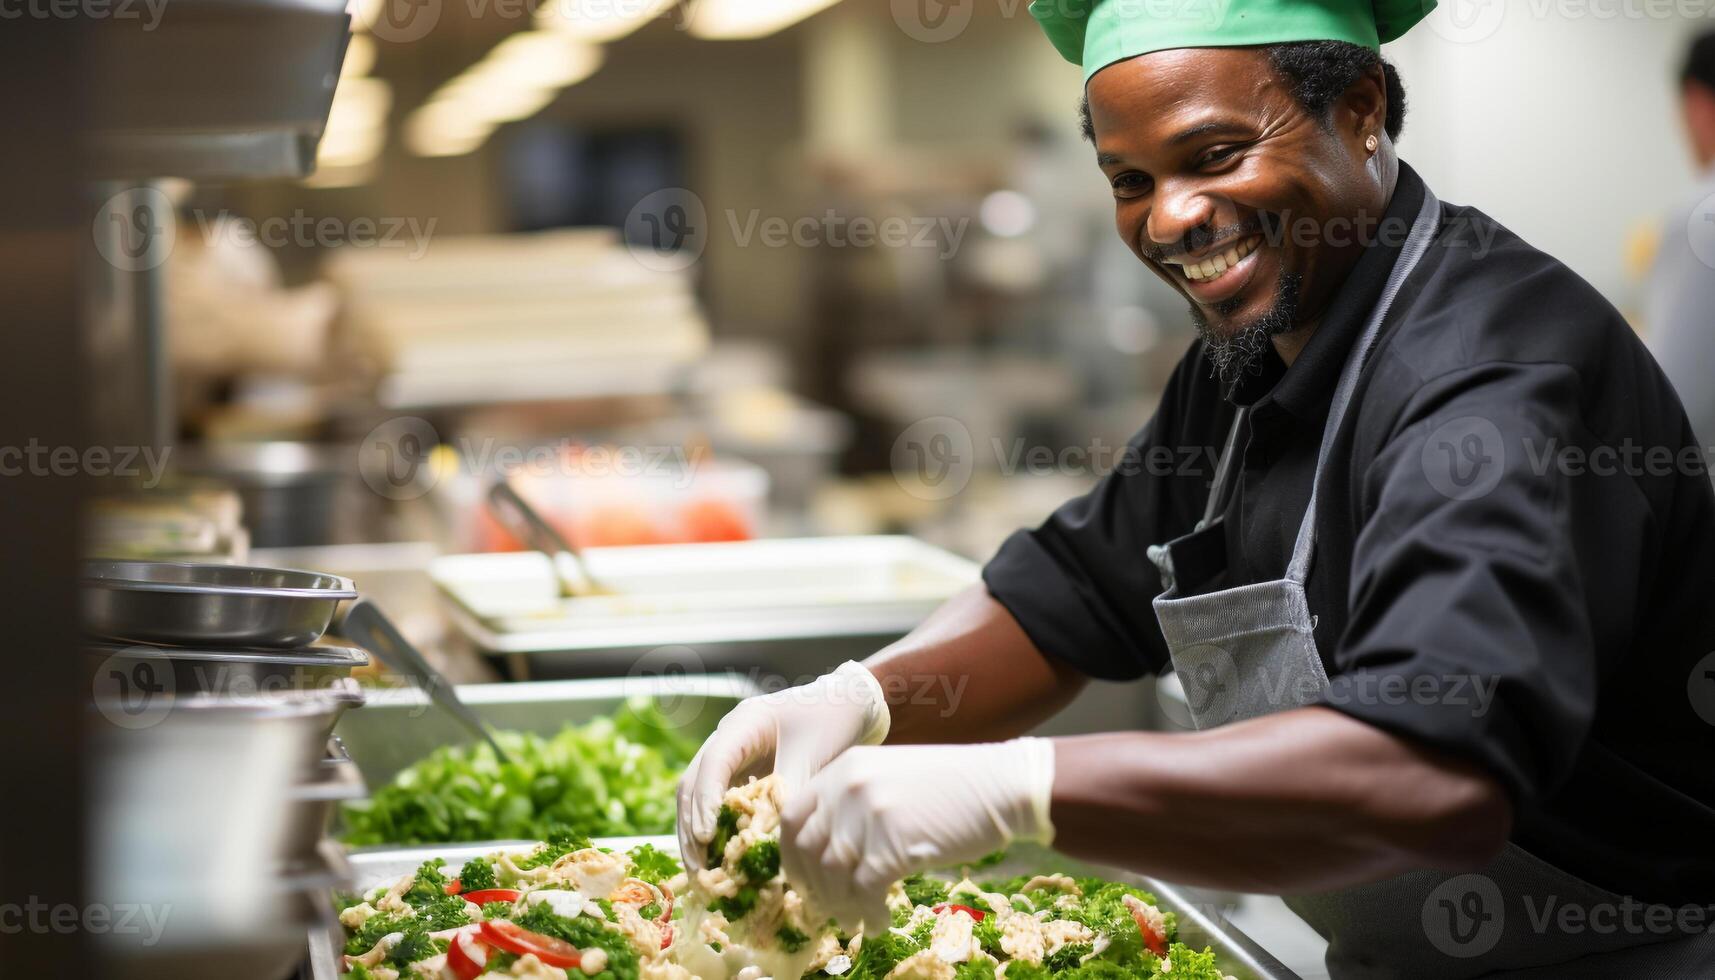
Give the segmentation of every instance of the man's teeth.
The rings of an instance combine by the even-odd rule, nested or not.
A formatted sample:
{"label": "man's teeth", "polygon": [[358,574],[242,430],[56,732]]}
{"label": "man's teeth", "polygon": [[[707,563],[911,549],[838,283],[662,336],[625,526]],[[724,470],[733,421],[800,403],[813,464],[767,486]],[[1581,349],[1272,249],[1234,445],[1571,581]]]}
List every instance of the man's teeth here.
{"label": "man's teeth", "polygon": [[1224,273],[1254,251],[1259,243],[1254,237],[1244,240],[1225,252],[1197,262],[1187,262],[1182,264],[1182,272],[1189,280],[1198,281],[1214,278]]}

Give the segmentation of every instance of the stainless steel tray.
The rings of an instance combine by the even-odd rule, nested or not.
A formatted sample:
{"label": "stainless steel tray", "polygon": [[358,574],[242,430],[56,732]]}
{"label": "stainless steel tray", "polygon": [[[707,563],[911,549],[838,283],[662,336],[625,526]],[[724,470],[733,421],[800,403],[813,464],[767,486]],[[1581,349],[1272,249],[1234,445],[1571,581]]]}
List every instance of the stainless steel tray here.
{"label": "stainless steel tray", "polygon": [[541,553],[451,555],[434,560],[429,574],[455,607],[458,623],[481,649],[495,653],[628,649],[645,650],[672,644],[709,644],[903,634],[946,599],[979,579],[979,566],[944,550],[906,536],[858,536],[584,549],[588,571],[613,593],[563,598],[552,563]]}
{"label": "stainless steel tray", "polygon": [[[1230,907],[1210,903],[1196,891],[1118,869],[1086,863],[1042,848],[1020,844],[1009,850],[1007,859],[995,867],[985,869],[975,877],[1007,877],[1018,874],[1060,872],[1076,875],[1090,875],[1133,884],[1153,893],[1162,909],[1176,914],[1179,940],[1196,948],[1211,947],[1217,952],[1219,968],[1238,980],[1299,980],[1295,974],[1228,921]],[[454,864],[509,846],[529,846],[529,842],[494,842],[485,844],[381,850],[352,853],[350,860],[355,887],[360,892],[397,879],[432,858],[441,857]],[[315,980],[338,980],[339,949],[333,933],[311,933],[308,975]],[[645,842],[671,853],[678,853],[677,839],[670,837],[599,838],[594,843],[621,851]]]}
{"label": "stainless steel tray", "polygon": [[139,684],[156,682],[159,675],[171,674],[174,694],[204,693],[246,696],[289,690],[311,690],[329,687],[371,661],[367,652],[352,646],[318,645],[290,650],[258,650],[173,647],[95,641],[84,648],[98,674],[96,680],[104,684],[121,676]]}
{"label": "stainless steel tray", "polygon": [[[761,691],[754,683],[736,675],[683,675],[456,686],[457,694],[477,716],[495,728],[553,735],[569,724],[579,724],[617,711],[630,696],[652,696],[677,729],[700,741],[712,732],[721,717],[742,699]],[[370,787],[385,785],[401,770],[442,746],[470,743],[475,737],[415,688],[373,690],[363,711],[346,714],[336,731]]]}
{"label": "stainless steel tray", "polygon": [[98,635],[126,640],[179,645],[213,645],[288,648],[314,643],[327,630],[339,601],[357,597],[352,581],[316,572],[190,562],[92,560],[85,564],[83,613],[85,629]]}

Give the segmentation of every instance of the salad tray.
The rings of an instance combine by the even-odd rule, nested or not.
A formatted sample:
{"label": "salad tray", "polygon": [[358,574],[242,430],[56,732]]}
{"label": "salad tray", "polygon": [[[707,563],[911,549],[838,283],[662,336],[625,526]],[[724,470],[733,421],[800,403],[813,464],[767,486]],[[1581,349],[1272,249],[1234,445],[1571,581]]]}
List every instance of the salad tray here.
{"label": "salad tray", "polygon": [[[1213,947],[1219,967],[1237,980],[1298,980],[1298,976],[1228,921],[1229,907],[1207,900],[1200,892],[1125,871],[1080,861],[1033,845],[1015,845],[1001,863],[973,872],[973,878],[1003,878],[1016,875],[1054,872],[1097,877],[1136,885],[1154,894],[1161,910],[1176,913],[1179,940],[1195,948]],[[525,849],[531,842],[501,841],[488,843],[361,851],[350,855],[355,890],[360,892],[391,882],[417,869],[423,862],[440,856],[455,865],[477,856],[516,846]],[[339,980],[340,946],[337,929],[311,932],[309,940],[310,955],[303,974],[309,980]],[[623,851],[647,842],[670,854],[679,853],[676,837],[597,838],[594,844]]]}
{"label": "salad tray", "polygon": [[[737,675],[669,674],[588,680],[456,685],[460,699],[484,722],[499,730],[518,730],[550,737],[567,725],[581,724],[617,712],[631,697],[651,697],[676,730],[700,742],[712,733],[719,720],[742,699],[761,692],[753,682]],[[371,690],[365,710],[346,714],[336,731],[369,786],[385,786],[403,769],[442,746],[468,744],[476,738],[415,687]]]}

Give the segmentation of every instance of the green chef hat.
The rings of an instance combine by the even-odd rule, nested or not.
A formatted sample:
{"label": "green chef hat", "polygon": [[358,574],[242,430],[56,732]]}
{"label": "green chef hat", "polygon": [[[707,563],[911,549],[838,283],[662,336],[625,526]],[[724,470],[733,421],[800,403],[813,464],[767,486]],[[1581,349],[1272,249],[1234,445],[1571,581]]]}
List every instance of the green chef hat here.
{"label": "green chef hat", "polygon": [[1085,82],[1102,68],[1122,60],[1160,50],[1193,47],[1237,47],[1312,40],[1340,40],[1371,48],[1398,38],[1435,9],[1436,0],[1033,0],[1029,8],[1059,52],[1069,61],[1083,66]]}

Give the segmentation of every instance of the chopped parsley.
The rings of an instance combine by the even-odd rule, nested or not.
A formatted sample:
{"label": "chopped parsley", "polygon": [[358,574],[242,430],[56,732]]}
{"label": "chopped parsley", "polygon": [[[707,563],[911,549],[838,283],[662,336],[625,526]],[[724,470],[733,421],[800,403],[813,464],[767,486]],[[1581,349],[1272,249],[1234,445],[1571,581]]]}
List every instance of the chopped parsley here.
{"label": "chopped parsley", "polygon": [[748,882],[762,884],[767,882],[780,873],[780,847],[777,839],[761,839],[751,845],[739,859],[738,868]]}
{"label": "chopped parsley", "polygon": [[466,862],[458,876],[462,892],[469,892],[494,888],[498,887],[493,864],[481,857],[476,857]]}
{"label": "chopped parsley", "polygon": [[631,850],[628,854],[634,866],[632,875],[643,881],[657,885],[681,872],[682,868],[679,862],[670,855],[661,851],[650,844],[643,844]]}
{"label": "chopped parsley", "polygon": [[719,898],[710,904],[710,910],[722,913],[729,921],[737,921],[754,909],[758,899],[758,891],[756,887],[747,884],[739,887],[734,896]]}
{"label": "chopped parsley", "polygon": [[450,881],[441,870],[441,866],[439,860],[431,860],[423,863],[419,868],[412,884],[403,895],[404,900],[414,906],[445,895],[445,888]]}
{"label": "chopped parsley", "polygon": [[920,874],[914,874],[905,878],[902,883],[905,894],[912,904],[932,907],[947,901],[949,886],[945,883]]}
{"label": "chopped parsley", "polygon": [[809,942],[810,938],[807,934],[788,925],[782,925],[776,934],[776,938],[784,950],[788,953],[795,953],[800,950]]}
{"label": "chopped parsley", "polygon": [[591,846],[590,838],[561,829],[549,836],[545,844],[536,852],[516,862],[518,869],[525,870],[550,866],[566,855]]}
{"label": "chopped parsley", "polygon": [[738,831],[738,822],[739,816],[736,810],[723,803],[717,812],[716,829],[707,849],[707,867],[718,867],[722,862],[727,843]]}

